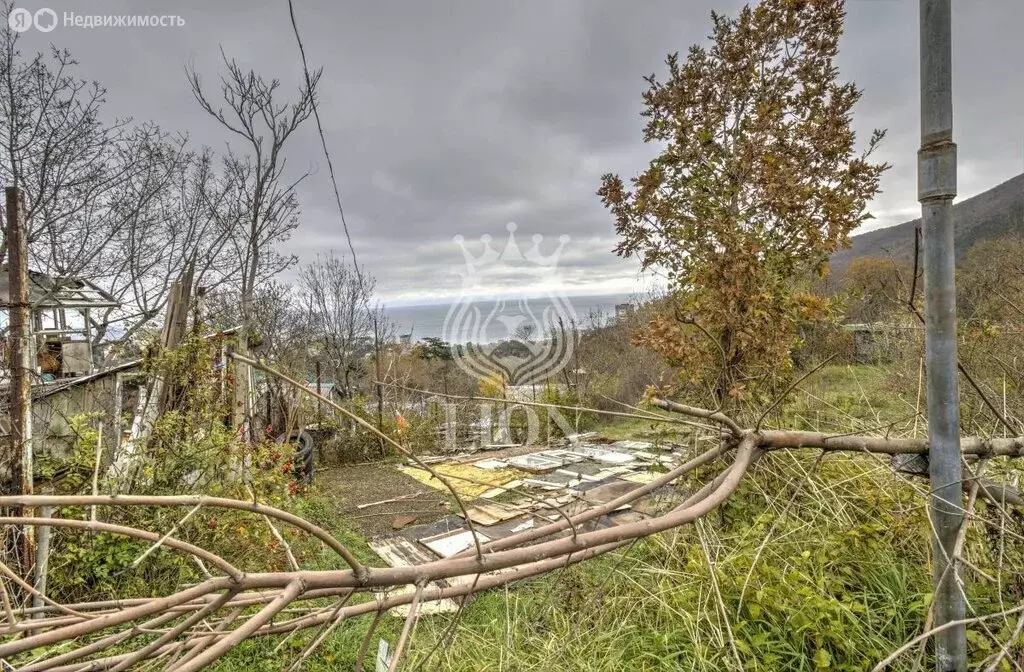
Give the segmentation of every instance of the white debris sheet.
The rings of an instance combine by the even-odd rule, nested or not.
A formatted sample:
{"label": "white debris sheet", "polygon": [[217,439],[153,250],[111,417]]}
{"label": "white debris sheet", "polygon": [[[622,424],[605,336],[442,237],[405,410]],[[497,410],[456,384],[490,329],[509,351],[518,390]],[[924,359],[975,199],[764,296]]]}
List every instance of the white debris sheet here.
{"label": "white debris sheet", "polygon": [[507,467],[508,463],[504,461],[495,459],[486,459],[471,463],[473,466],[483,469],[501,469]]}
{"label": "white debris sheet", "polygon": [[[474,533],[467,530],[446,534],[420,540],[421,543],[443,558],[447,558],[474,546]],[[490,538],[480,532],[476,532],[476,539],[481,545],[490,542]]]}
{"label": "white debris sheet", "polygon": [[513,457],[507,460],[509,465],[518,469],[532,473],[543,473],[555,469],[564,465],[566,461],[558,459],[552,459],[540,454],[529,454],[520,456]]}
{"label": "white debris sheet", "polygon": [[604,449],[596,446],[584,445],[573,448],[573,452],[580,454],[600,462],[619,465],[629,463],[637,460],[632,454]]}

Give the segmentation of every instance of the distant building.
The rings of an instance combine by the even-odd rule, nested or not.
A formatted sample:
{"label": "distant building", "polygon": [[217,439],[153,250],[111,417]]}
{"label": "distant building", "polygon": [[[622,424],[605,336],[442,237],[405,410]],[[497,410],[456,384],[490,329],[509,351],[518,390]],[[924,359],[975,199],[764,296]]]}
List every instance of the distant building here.
{"label": "distant building", "polygon": [[615,304],[615,319],[619,320],[632,315],[635,311],[636,305],[630,303]]}
{"label": "distant building", "polygon": [[898,324],[877,322],[872,323],[844,324],[843,329],[852,334],[852,358],[855,363],[867,364],[891,362],[911,334],[922,332],[923,326],[915,324]]}

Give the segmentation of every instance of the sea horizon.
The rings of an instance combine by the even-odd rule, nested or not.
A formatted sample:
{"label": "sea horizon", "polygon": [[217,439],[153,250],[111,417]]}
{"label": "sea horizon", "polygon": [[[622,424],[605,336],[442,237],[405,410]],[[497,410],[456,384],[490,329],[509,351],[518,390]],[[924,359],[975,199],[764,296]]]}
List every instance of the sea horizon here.
{"label": "sea horizon", "polygon": [[[449,314],[464,301],[471,301],[485,315],[500,309],[501,304],[516,304],[522,307],[524,314],[541,315],[551,306],[551,297],[535,295],[491,298],[449,298],[437,301],[412,304],[383,304],[384,313],[394,326],[395,336],[415,342],[428,338],[439,338],[453,343],[478,342],[490,342],[501,340],[509,335],[498,335],[492,332],[474,337],[461,337],[454,333],[446,334],[444,326]],[[559,311],[563,319],[573,318],[579,326],[589,326],[595,322],[605,323],[615,315],[615,306],[624,303],[636,303],[641,299],[638,293],[613,293],[609,294],[583,294],[562,297],[571,309]]]}

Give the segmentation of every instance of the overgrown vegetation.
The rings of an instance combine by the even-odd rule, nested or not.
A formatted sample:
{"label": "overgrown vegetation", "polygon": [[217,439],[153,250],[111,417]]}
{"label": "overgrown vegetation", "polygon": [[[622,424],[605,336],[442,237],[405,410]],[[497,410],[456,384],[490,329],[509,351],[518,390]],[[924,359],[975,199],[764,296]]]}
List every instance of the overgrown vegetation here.
{"label": "overgrown vegetation", "polygon": [[[713,46],[668,58],[668,80],[648,79],[645,140],[664,144],[662,154],[627,188],[618,176],[606,175],[600,193],[623,239],[616,251],[668,270],[671,291],[612,323],[563,324],[544,335],[525,329],[495,348],[525,354],[543,338],[576,344],[571,362],[541,384],[513,386],[501,375],[478,380],[458,369],[459,347],[436,338],[396,344],[373,298],[373,281],[350,261],[330,254],[301,270],[297,288],[264,282],[293,261],[273,248],[297,226],[298,207],[277,156],[288,136],[314,112],[316,72],[293,106],[272,102],[276,85],[226,59],[225,101],[245,133],[204,97],[194,70],[190,81],[203,109],[252,145],[255,158],[228,151],[223,176],[212,176],[208,153],[172,168],[185,185],[193,177],[205,229],[187,249],[168,254],[167,277],[186,258],[209,257],[207,271],[226,286],[205,305],[217,327],[243,324],[236,336],[205,337],[201,318],[176,349],[146,348],[141,428],[102,457],[96,413],[68,419],[75,442],[67,456],[41,458],[42,474],[60,492],[97,492],[140,495],[203,494],[278,506],[324,527],[368,565],[381,564],[326,488],[303,485],[292,446],[274,439],[315,431],[320,465],[373,462],[388,470],[399,455],[418,456],[494,441],[550,443],[585,430],[702,450],[721,444],[764,448],[736,491],[692,525],[640,538],[606,556],[479,596],[458,616],[425,616],[410,643],[407,669],[482,670],[865,670],[928,627],[932,584],[926,479],[893,468],[888,456],[774,449],[756,432],[709,427],[711,412],[697,413],[687,429],[659,421],[643,394],[655,385],[687,402],[710,398],[757,428],[920,438],[924,435],[922,334],[916,320],[918,278],[906,260],[855,258],[841,278],[825,280],[827,260],[869,216],[866,209],[887,166],[869,160],[883,133],[872,134],[863,153],[856,153],[851,114],[862,92],[839,78],[833,62],[842,30],[842,2],[769,0],[732,18],[714,16]],[[970,249],[960,272],[963,431],[983,438],[1024,434],[1019,351],[1024,301],[1020,239],[1004,239]],[[52,534],[48,595],[62,602],[164,595],[204,581],[208,568],[192,558],[108,532],[61,529]],[[347,564],[308,534],[241,511],[103,506],[95,520],[158,531],[218,554],[243,572],[347,569]],[[992,614],[1024,600],[1024,516],[978,501],[964,529],[965,592],[972,615]],[[1021,624],[1014,613],[970,629],[971,662],[1001,672],[1024,666]],[[307,629],[282,637],[252,637],[226,654],[216,670],[280,669],[319,634]],[[370,620],[346,621],[304,665],[308,671],[353,666]],[[722,456],[657,494],[673,504],[723,472]],[[975,455],[968,468],[1018,485],[1023,469],[1011,459]],[[289,376],[253,376],[228,354],[235,349],[260,355]],[[37,62],[20,70],[75,98],[77,87]],[[917,670],[928,664],[927,642],[898,658],[893,669]],[[90,103],[80,121],[83,138],[105,139]],[[403,621],[385,614],[376,635],[395,642]],[[246,124],[259,114],[271,130],[269,156],[262,156],[264,139]],[[88,507],[62,507],[55,516],[80,521],[95,517]],[[218,266],[227,238],[240,259],[230,270]],[[640,413],[606,425],[599,410]],[[214,234],[212,225],[236,222],[228,237]],[[213,191],[232,202],[222,211],[209,200]],[[371,604],[372,594],[354,594],[350,605]],[[337,598],[318,598],[314,606],[329,611]],[[476,483],[462,492],[481,493],[492,485]],[[160,311],[145,307],[140,326]],[[456,478],[457,465],[436,470]],[[8,41],[7,68],[17,55]]]}
{"label": "overgrown vegetation", "polygon": [[[299,490],[290,447],[272,442],[272,437],[246,444],[229,422],[232,388],[222,384],[222,375],[212,360],[223,336],[211,341],[201,336],[204,327],[199,324],[177,349],[169,351],[152,350],[143,367],[157,384],[148,388],[148,403],[161,408],[147,436],[132,443],[125,442],[120,453],[102,457],[98,492],[140,495],[199,494],[259,501],[273,506],[290,506]],[[166,551],[144,554],[150,543],[107,533],[61,530],[54,534],[49,572],[51,597],[72,603],[88,599],[112,599],[124,594],[153,594],[204,578],[201,569],[185,556]],[[203,513],[186,517],[187,510],[170,510],[100,507],[97,513],[99,520],[122,525],[176,531],[177,538],[205,547],[250,570],[285,567],[285,551],[266,525],[244,512]],[[64,493],[88,492],[96,457],[97,432],[89,417],[75,418],[77,438],[68,475],[56,483]],[[89,518],[90,509],[57,509],[57,517]]]}

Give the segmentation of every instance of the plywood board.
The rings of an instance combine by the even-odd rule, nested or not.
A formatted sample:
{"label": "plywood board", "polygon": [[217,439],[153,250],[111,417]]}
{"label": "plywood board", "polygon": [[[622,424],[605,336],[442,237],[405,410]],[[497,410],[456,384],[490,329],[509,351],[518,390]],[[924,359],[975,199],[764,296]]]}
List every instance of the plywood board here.
{"label": "plywood board", "polygon": [[395,537],[381,538],[371,540],[368,545],[386,563],[391,567],[406,567],[434,561],[436,559],[419,547],[402,537],[396,536]]}
{"label": "plywood board", "polygon": [[496,487],[486,491],[480,494],[479,497],[485,499],[492,499],[507,492],[519,487],[524,483],[518,479],[507,483],[502,486]]}
{"label": "plywood board", "polygon": [[583,494],[583,498],[587,501],[596,504],[603,504],[614,500],[638,487],[635,483],[620,480],[616,480],[588,491]]}
{"label": "plywood board", "polygon": [[480,503],[467,507],[467,514],[472,521],[481,525],[493,525],[497,523],[517,516],[522,513],[518,510],[495,503]]}
{"label": "plywood board", "polygon": [[[451,463],[433,465],[434,471],[446,479],[460,497],[475,498],[485,492],[519,478],[526,474],[521,471],[509,468],[493,469],[480,469],[471,464]],[[399,468],[402,472],[423,483],[436,489],[448,492],[448,487],[428,472],[420,468],[407,466]]]}
{"label": "plywood board", "polygon": [[620,479],[634,483],[642,484],[646,484],[651,482],[658,478],[661,474],[648,471],[642,471],[638,472],[634,472],[625,474],[619,476]]}
{"label": "plywood board", "polygon": [[[396,537],[372,539],[367,545],[391,567],[414,566],[425,563],[435,561],[436,557],[404,538],[397,536]],[[457,610],[458,606],[452,599],[441,600],[422,603],[420,614],[427,615],[441,613],[452,613]],[[413,586],[406,586],[397,590],[378,594],[382,597],[388,597],[405,594],[414,590]],[[389,610],[392,615],[404,617],[408,615],[409,605],[400,605]],[[433,586],[444,587],[441,582],[432,582]]]}
{"label": "plywood board", "polygon": [[471,506],[466,509],[467,516],[474,524],[486,526],[495,524],[501,521],[500,519],[493,516],[481,508]]}

